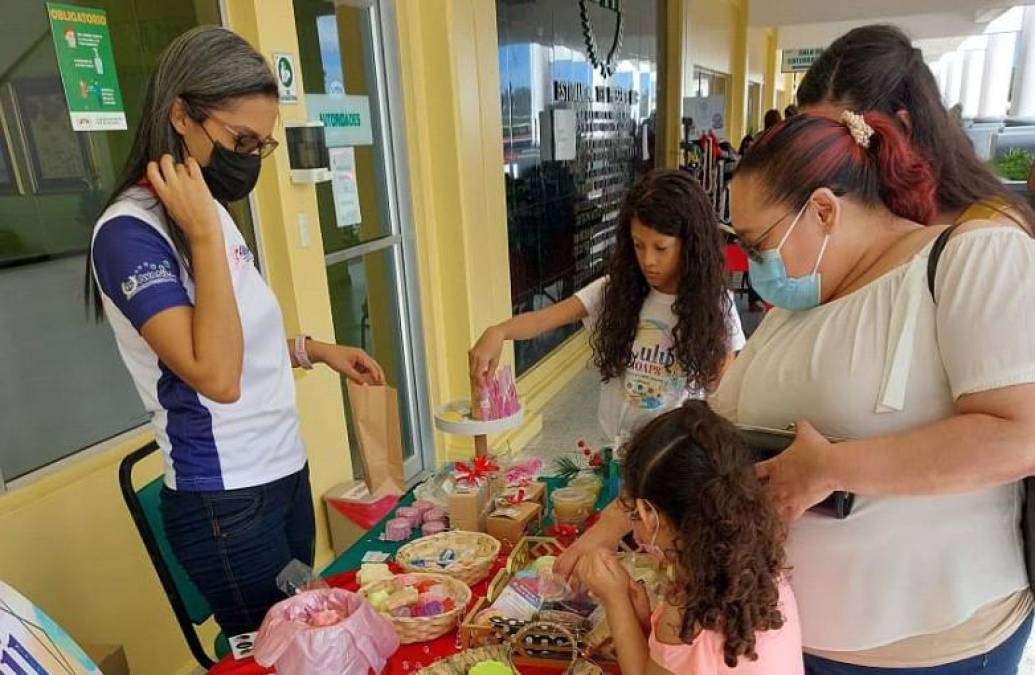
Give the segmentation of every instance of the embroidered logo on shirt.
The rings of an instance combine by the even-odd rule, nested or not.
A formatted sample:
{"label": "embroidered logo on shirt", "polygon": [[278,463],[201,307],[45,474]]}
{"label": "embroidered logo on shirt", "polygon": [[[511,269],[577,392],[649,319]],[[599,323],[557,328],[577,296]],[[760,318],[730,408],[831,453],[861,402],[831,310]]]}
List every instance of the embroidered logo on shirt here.
{"label": "embroidered logo on shirt", "polygon": [[231,259],[235,266],[239,267],[245,264],[251,264],[254,260],[254,256],[248,247],[243,244],[232,246],[231,251]]}
{"label": "embroidered logo on shirt", "polygon": [[179,279],[172,270],[172,263],[166,259],[158,263],[145,263],[137,266],[132,274],[121,282],[121,290],[128,301],[144,289],[163,283],[179,283]]}

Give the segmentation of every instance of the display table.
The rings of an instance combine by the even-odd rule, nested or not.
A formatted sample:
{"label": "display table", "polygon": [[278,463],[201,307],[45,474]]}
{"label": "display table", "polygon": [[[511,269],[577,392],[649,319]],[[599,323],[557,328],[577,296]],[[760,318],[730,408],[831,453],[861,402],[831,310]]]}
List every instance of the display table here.
{"label": "display table", "polygon": [[[380,539],[387,521],[395,517],[394,508],[370,531],[328,566],[321,574],[330,585],[352,591],[357,591],[356,573],[362,563],[363,556],[369,551],[382,551],[393,556],[399,548],[413,539],[402,542],[387,542]],[[390,675],[402,675],[413,672],[441,658],[459,652],[460,646],[457,642],[458,633],[456,629],[432,642],[404,645],[390,658],[384,672]],[[228,655],[208,672],[213,675],[259,675],[275,671],[262,668],[251,659],[237,661]],[[471,605],[486,594],[488,584],[498,570],[506,564],[508,551],[503,550],[488,576],[472,588]],[[522,668],[522,675],[534,675],[562,672],[567,664],[559,661],[556,669]],[[595,507],[602,509],[613,497],[606,484]],[[559,479],[545,476],[542,480],[547,486],[547,495],[564,483]],[[411,505],[415,498],[412,490],[401,498],[396,508]],[[400,568],[391,563],[394,572],[401,572]],[[544,528],[550,524],[549,516],[544,522]]]}

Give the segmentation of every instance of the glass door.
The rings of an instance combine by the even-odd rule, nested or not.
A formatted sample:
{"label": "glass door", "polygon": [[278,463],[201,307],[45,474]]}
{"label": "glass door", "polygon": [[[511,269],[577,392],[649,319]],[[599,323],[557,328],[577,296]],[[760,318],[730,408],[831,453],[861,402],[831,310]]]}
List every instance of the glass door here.
{"label": "glass door", "polygon": [[[401,101],[392,3],[387,0],[295,0],[294,8],[308,118],[325,122],[334,180],[317,185],[320,223],[337,342],[362,347],[383,365],[389,384],[398,390],[406,478],[412,482],[430,465],[431,434],[425,370],[420,349],[421,334],[416,289],[407,180],[397,169],[405,166],[401,110],[392,110],[390,101]],[[355,469],[361,471],[347,403],[345,405]]]}

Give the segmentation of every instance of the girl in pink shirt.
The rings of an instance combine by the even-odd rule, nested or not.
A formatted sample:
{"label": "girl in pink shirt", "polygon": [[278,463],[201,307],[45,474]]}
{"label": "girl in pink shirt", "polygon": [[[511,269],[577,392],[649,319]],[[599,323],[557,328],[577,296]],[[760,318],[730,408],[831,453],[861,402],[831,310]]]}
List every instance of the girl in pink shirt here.
{"label": "girl in pink shirt", "polygon": [[677,675],[804,675],[800,631],[794,596],[785,578],[784,528],[754,471],[753,463],[733,426],[712,412],[704,402],[692,401],[646,425],[625,447],[624,487],[620,502],[632,519],[637,543],[666,566],[673,584],[652,614],[644,589],[633,581],[611,550],[583,557],[577,569],[581,580],[605,607],[623,675],[650,675],[668,672]]}

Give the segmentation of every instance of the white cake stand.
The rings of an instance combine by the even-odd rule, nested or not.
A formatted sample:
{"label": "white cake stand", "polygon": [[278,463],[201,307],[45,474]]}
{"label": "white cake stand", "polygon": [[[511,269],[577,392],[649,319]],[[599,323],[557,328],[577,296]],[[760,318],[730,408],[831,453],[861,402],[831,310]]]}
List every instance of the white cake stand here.
{"label": "white cake stand", "polygon": [[[487,436],[505,432],[520,426],[523,420],[523,411],[519,410],[513,415],[501,419],[484,421],[471,418],[470,400],[459,399],[438,407],[435,411],[435,425],[438,430],[453,435],[473,437],[475,440],[476,456],[486,456],[488,452]],[[461,416],[460,420],[455,419],[456,415]]]}

